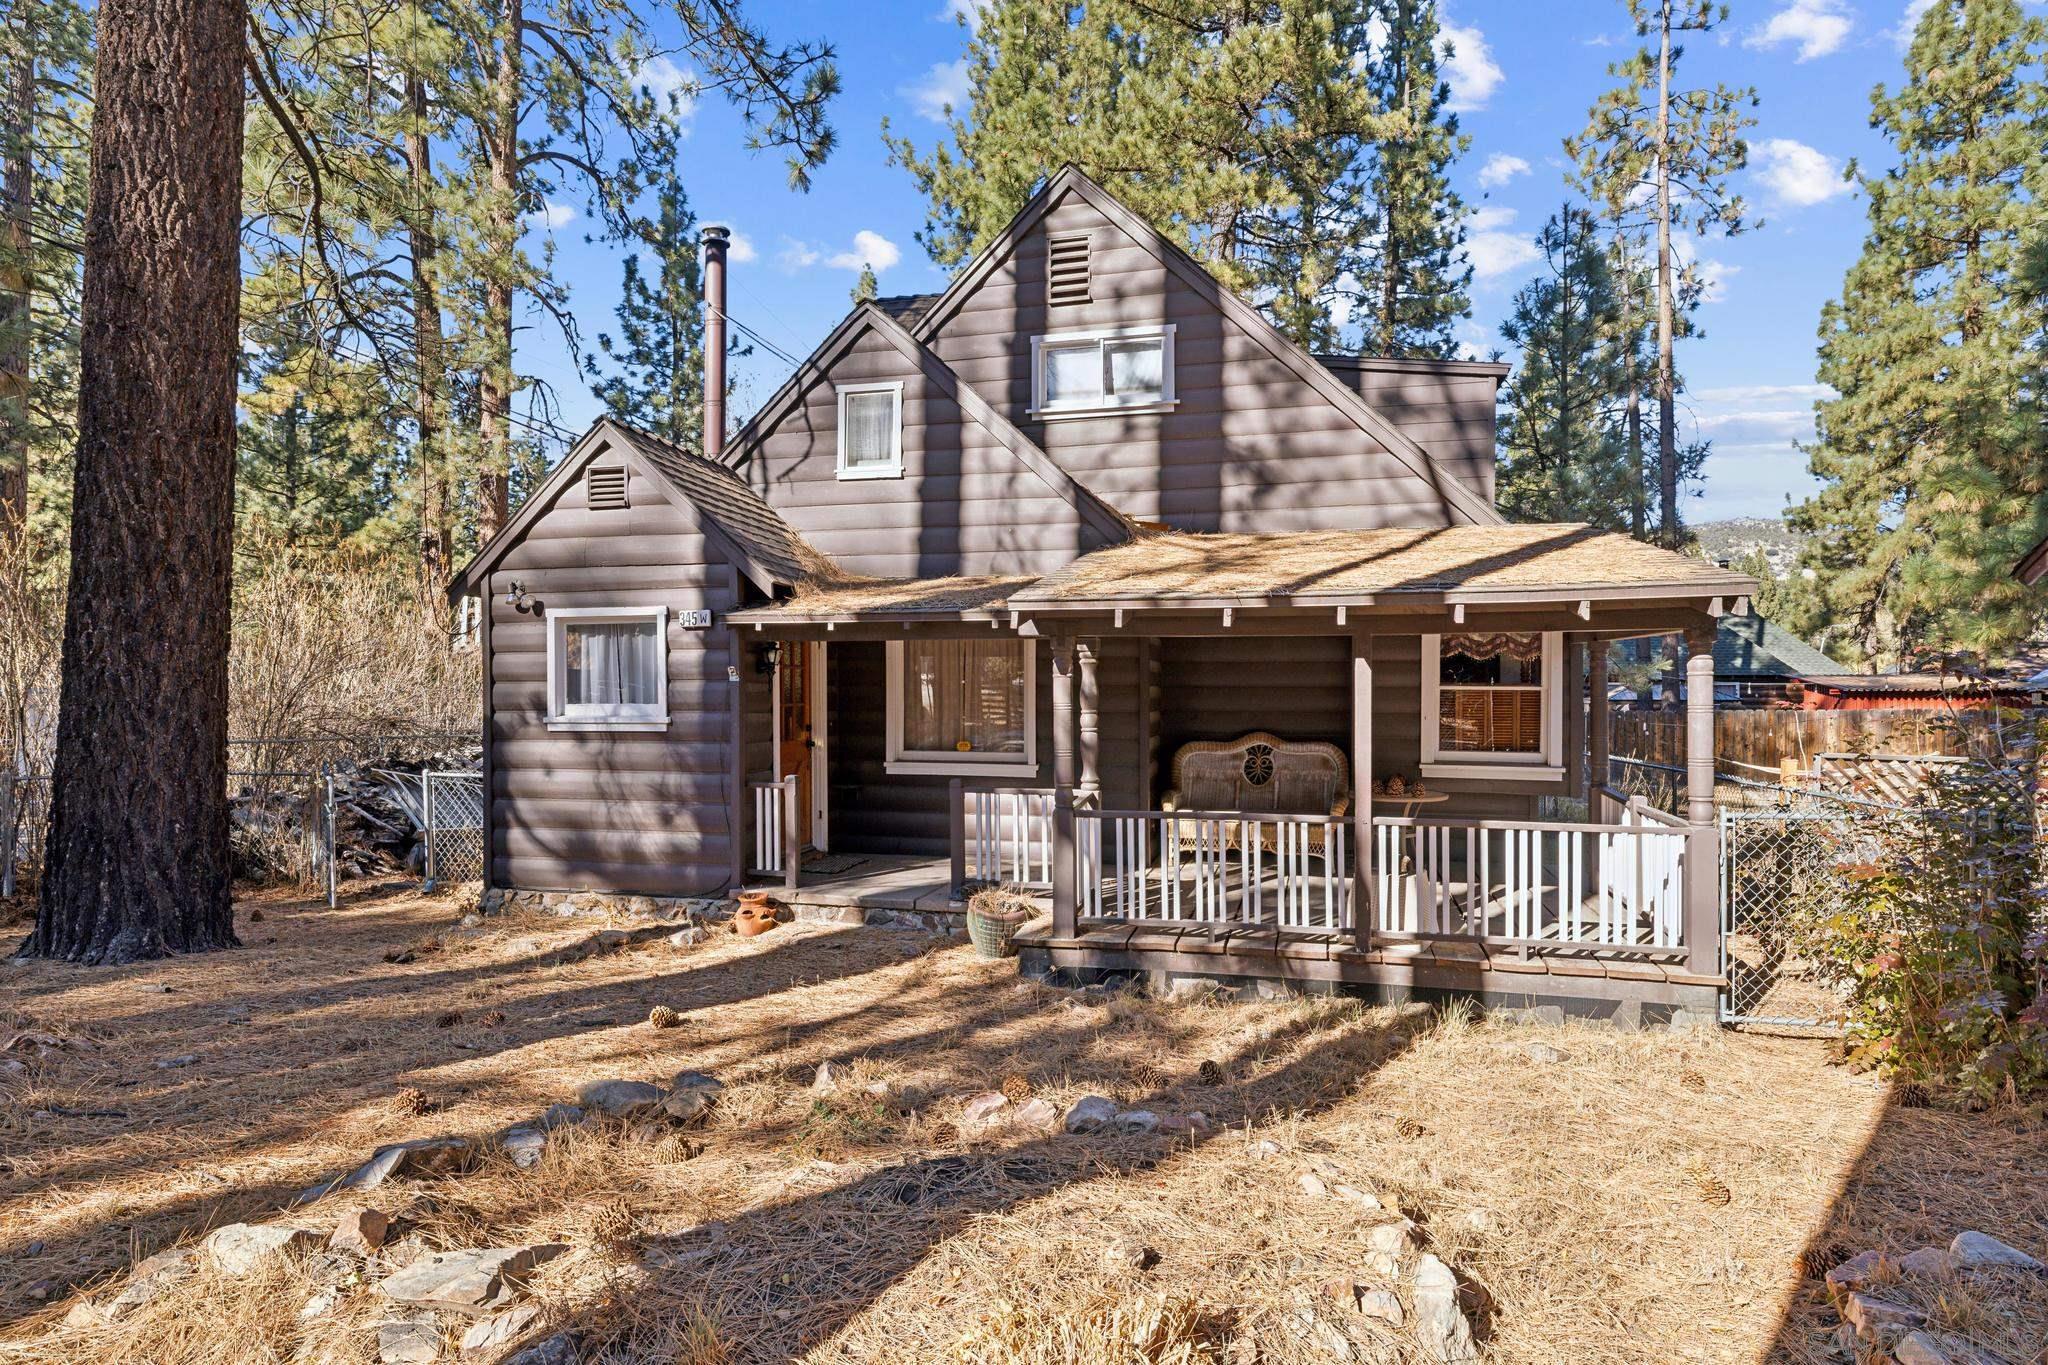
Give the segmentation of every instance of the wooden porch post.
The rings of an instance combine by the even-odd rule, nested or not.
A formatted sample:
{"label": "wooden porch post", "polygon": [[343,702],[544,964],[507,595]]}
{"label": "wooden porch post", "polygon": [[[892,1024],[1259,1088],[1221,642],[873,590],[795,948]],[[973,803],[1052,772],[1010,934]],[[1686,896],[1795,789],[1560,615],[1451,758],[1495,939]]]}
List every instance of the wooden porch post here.
{"label": "wooden porch post", "polygon": [[1569,634],[1565,638],[1565,694],[1567,707],[1564,718],[1565,759],[1567,792],[1582,796],[1588,791],[1586,748],[1587,709],[1584,701],[1587,657],[1587,642],[1584,636]]}
{"label": "wooden porch post", "polygon": [[950,862],[949,875],[950,898],[956,901],[961,899],[966,882],[966,851],[967,825],[964,804],[965,793],[963,780],[955,778],[948,783],[948,813]]}
{"label": "wooden porch post", "polygon": [[1090,637],[1074,641],[1075,668],[1078,691],[1078,794],[1089,804],[1101,809],[1099,757],[1099,694],[1097,677],[1098,641]]}
{"label": "wooden porch post", "polygon": [[1074,641],[1069,637],[1054,637],[1051,642],[1053,697],[1054,784],[1052,894],[1054,936],[1071,939],[1077,929],[1077,903],[1074,810],[1077,742],[1075,716]]}
{"label": "wooden porch post", "polygon": [[1378,914],[1374,899],[1371,790],[1373,781],[1373,675],[1370,655],[1372,636],[1360,629],[1352,633],[1352,832],[1354,878],[1351,898],[1356,948],[1369,952]]}
{"label": "wooden porch post", "polygon": [[1689,969],[1706,976],[1719,971],[1719,843],[1715,809],[1715,781],[1716,777],[1713,636],[1696,634],[1688,638],[1689,651],[1684,674],[1686,679],[1687,789],[1686,817],[1689,824],[1685,886],[1685,927]]}
{"label": "wooden porch post", "polygon": [[1610,706],[1608,694],[1609,642],[1595,639],[1591,646],[1588,684],[1589,690],[1587,790],[1593,818],[1598,821],[1610,818],[1605,799],[1600,794],[1600,789],[1610,781]]}

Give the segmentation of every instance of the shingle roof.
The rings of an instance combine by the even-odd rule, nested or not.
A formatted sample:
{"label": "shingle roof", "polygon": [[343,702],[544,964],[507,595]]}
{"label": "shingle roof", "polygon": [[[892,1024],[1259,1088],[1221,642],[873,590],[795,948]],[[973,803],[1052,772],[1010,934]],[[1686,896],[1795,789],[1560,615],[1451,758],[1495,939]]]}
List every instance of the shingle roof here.
{"label": "shingle roof", "polygon": [[908,329],[914,329],[917,324],[942,296],[937,293],[926,294],[886,296],[873,299],[873,304]]}
{"label": "shingle roof", "polygon": [[1014,598],[1015,607],[1079,607],[1107,601],[1348,597],[1399,593],[1524,596],[1535,594],[1629,595],[1662,588],[1674,595],[1742,595],[1754,589],[1754,580],[1718,566],[1581,524],[1551,524],[1253,534],[1155,534],[1085,555]]}
{"label": "shingle roof", "polygon": [[1763,618],[1753,609],[1746,615],[1724,617],[1719,624],[1713,648],[1716,677],[1733,678],[1788,677],[1808,675],[1837,675],[1850,671],[1804,639]]}
{"label": "shingle roof", "polygon": [[619,428],[630,438],[637,452],[702,513],[712,519],[761,570],[781,584],[845,582],[850,576],[809,543],[734,472],[620,421]]}
{"label": "shingle roof", "polygon": [[931,616],[940,619],[957,619],[968,614],[989,614],[1005,610],[1011,594],[1038,581],[1031,576],[988,576],[927,579],[865,579],[831,583],[809,582],[801,585],[790,599],[732,614],[735,622],[845,620],[867,617]]}

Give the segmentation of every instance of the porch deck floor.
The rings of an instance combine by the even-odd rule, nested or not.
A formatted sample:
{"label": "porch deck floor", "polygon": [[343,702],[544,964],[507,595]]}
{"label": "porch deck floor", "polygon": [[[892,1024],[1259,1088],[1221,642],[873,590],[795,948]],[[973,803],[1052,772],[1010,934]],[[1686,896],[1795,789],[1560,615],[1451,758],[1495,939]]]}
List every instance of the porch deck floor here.
{"label": "porch deck floor", "polygon": [[795,893],[784,892],[780,878],[756,877],[748,882],[798,907],[851,908],[902,911],[961,911],[965,906],[952,899],[950,859],[883,855],[825,853],[807,854]]}

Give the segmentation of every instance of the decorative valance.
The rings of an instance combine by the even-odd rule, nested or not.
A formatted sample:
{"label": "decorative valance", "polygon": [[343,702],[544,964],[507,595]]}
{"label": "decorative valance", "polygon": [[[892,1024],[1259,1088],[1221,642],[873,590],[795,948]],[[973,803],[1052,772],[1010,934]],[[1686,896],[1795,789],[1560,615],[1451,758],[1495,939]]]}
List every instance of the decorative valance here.
{"label": "decorative valance", "polygon": [[1500,632],[1489,634],[1457,634],[1443,636],[1441,644],[1443,654],[1456,653],[1475,660],[1483,660],[1504,657],[1527,663],[1540,662],[1543,646],[1541,633]]}

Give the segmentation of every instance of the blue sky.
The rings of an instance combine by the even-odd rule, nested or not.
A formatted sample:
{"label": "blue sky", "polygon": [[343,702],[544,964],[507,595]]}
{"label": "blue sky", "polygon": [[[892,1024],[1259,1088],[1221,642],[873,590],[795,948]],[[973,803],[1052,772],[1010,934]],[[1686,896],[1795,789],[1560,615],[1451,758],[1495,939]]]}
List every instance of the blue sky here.
{"label": "blue sky", "polygon": [[[1736,0],[1728,24],[1686,51],[1685,80],[1755,85],[1761,100],[1741,189],[1762,226],[1737,238],[1702,241],[1693,248],[1712,287],[1699,316],[1705,336],[1681,344],[1684,428],[1713,440],[1703,496],[1687,509],[1689,520],[1775,515],[1813,485],[1794,442],[1810,436],[1818,314],[1859,250],[1865,205],[1840,172],[1851,157],[1883,166],[1888,150],[1867,123],[1871,88],[1899,81],[1910,0]],[[913,240],[926,206],[903,170],[888,165],[878,130],[883,117],[925,146],[942,134],[939,106],[965,92],[960,58],[967,35],[951,0],[877,4],[755,0],[749,12],[777,37],[822,39],[836,46],[844,90],[832,113],[841,144],[806,194],[791,191],[779,157],[746,152],[738,116],[713,99],[697,105],[683,150],[685,184],[700,220],[729,222],[737,236],[730,311],[784,352],[803,357],[843,314],[862,260],[875,266],[884,294],[937,290],[946,278]],[[1468,344],[1490,351],[1513,293],[1533,270],[1533,235],[1566,196],[1561,139],[1582,127],[1590,104],[1611,82],[1605,68],[1635,44],[1619,0],[1534,5],[1506,0],[1448,0],[1441,11],[1455,48],[1449,75],[1471,149],[1454,174],[1473,211],[1469,248],[1476,274]],[[584,241],[588,217],[569,201],[536,218],[532,235],[552,234],[585,338],[610,325],[620,277],[616,246]],[[599,412],[551,325],[535,315],[519,338],[519,367],[555,387],[563,426],[578,430]],[[791,366],[760,346],[737,366],[737,412],[749,413],[785,379]]]}

